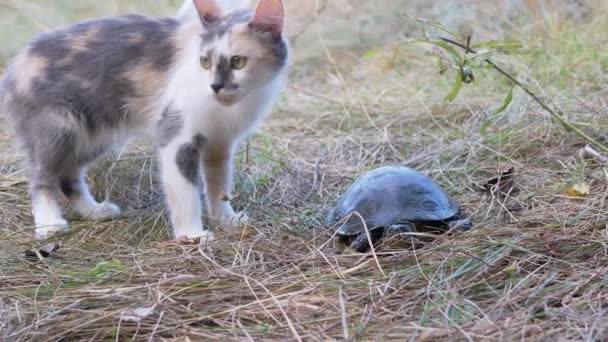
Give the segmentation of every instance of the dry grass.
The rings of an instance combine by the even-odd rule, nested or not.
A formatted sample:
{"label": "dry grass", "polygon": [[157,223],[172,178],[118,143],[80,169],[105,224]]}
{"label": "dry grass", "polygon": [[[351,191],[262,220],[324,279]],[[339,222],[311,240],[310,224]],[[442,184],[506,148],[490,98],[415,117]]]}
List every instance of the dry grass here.
{"label": "dry grass", "polygon": [[[239,154],[236,205],[252,213],[255,228],[242,235],[220,232],[220,240],[204,248],[166,244],[168,227],[161,204],[154,159],[148,148],[133,146],[118,157],[106,161],[92,172],[91,183],[102,197],[105,191],[126,210],[121,219],[107,223],[74,221],[72,232],[55,239],[63,244],[56,257],[34,262],[25,258],[23,251],[40,244],[32,240],[32,224],[24,175],[4,127],[0,139],[0,337],[4,340],[445,340],[576,340],[599,341],[608,339],[608,243],[607,220],[608,169],[573,157],[585,143],[564,131],[519,91],[507,112],[482,135],[480,126],[487,113],[498,105],[509,86],[490,72],[484,73],[449,106],[442,103],[451,81],[434,73],[434,63],[418,48],[407,49],[396,64],[387,63],[393,47],[406,34],[417,34],[397,11],[377,5],[382,2],[330,0],[321,17],[313,21],[314,6],[299,11],[293,4],[296,60],[289,88],[272,118],[252,140],[250,152]],[[572,8],[559,1],[541,11],[533,0],[530,7],[496,9],[496,2],[402,1],[414,16],[432,16],[464,32],[473,26],[476,39],[515,37],[524,40],[532,53],[499,59],[521,79],[568,114],[568,119],[593,125],[586,130],[605,143],[608,112],[608,51],[604,32],[608,18],[601,8]],[[430,174],[461,202],[476,224],[469,233],[422,238],[415,248],[405,243],[378,248],[376,256],[356,254],[335,244],[322,222],[328,208],[357,175],[373,167],[388,164],[409,165]],[[127,8],[82,7],[88,11],[68,12],[77,5],[62,1],[63,17],[43,16],[36,2],[22,1],[33,18],[45,25]],[[498,198],[479,191],[477,186],[510,166],[517,168],[516,191]],[[592,185],[587,198],[568,198],[563,189],[582,180]],[[17,46],[28,37],[5,32],[7,44]],[[379,53],[372,59],[361,58],[370,48]],[[153,8],[159,12],[171,7],[170,1]],[[0,51],[7,56],[15,53],[9,48]],[[139,317],[132,311],[145,308]]]}

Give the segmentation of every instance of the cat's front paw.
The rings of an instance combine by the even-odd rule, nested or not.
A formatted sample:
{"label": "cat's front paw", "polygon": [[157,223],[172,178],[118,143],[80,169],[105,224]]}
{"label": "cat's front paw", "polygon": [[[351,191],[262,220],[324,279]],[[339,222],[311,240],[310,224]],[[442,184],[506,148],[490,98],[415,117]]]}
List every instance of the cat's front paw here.
{"label": "cat's front paw", "polygon": [[56,219],[48,222],[41,222],[36,224],[35,234],[35,238],[40,240],[48,238],[58,233],[64,232],[68,230],[69,226],[67,221],[63,219]]}
{"label": "cat's front paw", "polygon": [[232,230],[240,229],[244,227],[248,224],[249,220],[249,216],[244,212],[239,212],[229,215],[225,215],[219,218],[217,221],[218,226],[223,229]]}
{"label": "cat's front paw", "polygon": [[115,219],[120,216],[121,212],[120,208],[116,205],[110,202],[105,201],[92,208],[83,214],[83,216],[88,219],[96,221],[106,221]]}
{"label": "cat's front paw", "polygon": [[180,241],[189,240],[196,240],[200,239],[200,243],[208,243],[214,241],[215,237],[212,231],[208,229],[180,229],[176,231],[176,240]]}

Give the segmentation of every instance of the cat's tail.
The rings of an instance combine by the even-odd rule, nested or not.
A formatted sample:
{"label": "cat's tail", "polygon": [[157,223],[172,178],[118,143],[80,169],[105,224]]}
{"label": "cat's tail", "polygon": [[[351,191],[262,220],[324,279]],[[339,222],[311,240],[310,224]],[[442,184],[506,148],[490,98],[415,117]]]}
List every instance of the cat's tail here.
{"label": "cat's tail", "polygon": [[[251,0],[216,0],[218,4],[225,12],[229,12],[233,11],[237,9],[245,8],[249,8],[253,7],[252,3],[255,1]],[[197,17],[197,13],[194,4],[194,0],[184,0],[183,4],[178,11],[176,17],[180,21],[184,21],[193,19]]]}

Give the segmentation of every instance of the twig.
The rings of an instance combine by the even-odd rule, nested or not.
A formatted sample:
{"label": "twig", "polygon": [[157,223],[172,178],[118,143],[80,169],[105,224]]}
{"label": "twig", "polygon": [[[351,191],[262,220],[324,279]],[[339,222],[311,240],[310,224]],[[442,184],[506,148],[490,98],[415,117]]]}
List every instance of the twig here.
{"label": "twig", "polygon": [[[220,265],[206,254],[203,249],[199,247],[199,252],[201,256],[212,264],[219,269],[223,270],[226,273],[241,279],[245,281],[249,285],[249,281],[250,279],[263,289],[269,296],[282,314],[294,336],[295,340],[300,342],[303,341],[294,325],[289,316],[284,309],[280,302],[274,294],[262,283],[254,278],[251,278],[244,274],[240,274],[232,271]],[[257,299],[257,295],[251,286],[249,287],[253,294]],[[258,304],[259,302],[263,309],[264,307],[258,298]]]}
{"label": "twig", "polygon": [[587,145],[582,149],[578,152],[577,156],[582,159],[590,159],[594,160],[600,164],[608,166],[608,157],[605,156],[600,154],[600,153],[593,149],[593,147],[589,145]]}
{"label": "twig", "polygon": [[386,274],[383,269],[381,265],[377,256],[374,244],[374,242],[371,237],[367,224],[365,220],[361,215],[360,213],[356,212],[352,213],[357,216],[361,221],[363,225],[370,249],[375,262],[378,269],[384,278],[386,278]]}
{"label": "twig", "polygon": [[[604,152],[608,153],[608,147],[588,135],[583,131],[568,121],[560,110],[550,108],[548,105],[526,86],[510,74],[488,58],[483,61],[490,65],[497,71],[507,78],[522,89],[566,129],[566,131],[573,132],[588,142]],[[439,36],[440,39],[448,43],[459,47],[473,53],[477,53],[466,45],[460,43],[445,37]]]}
{"label": "twig", "polygon": [[344,296],[343,288],[342,285],[339,289],[339,301],[341,316],[341,320],[343,331],[343,336],[345,341],[349,340],[348,322],[347,318],[348,320],[346,309],[345,297]]}

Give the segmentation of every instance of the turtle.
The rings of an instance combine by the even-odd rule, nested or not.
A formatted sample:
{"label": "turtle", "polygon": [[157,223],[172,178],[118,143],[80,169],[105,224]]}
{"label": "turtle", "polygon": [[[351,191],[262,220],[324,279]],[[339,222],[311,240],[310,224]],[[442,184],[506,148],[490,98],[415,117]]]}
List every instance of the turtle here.
{"label": "turtle", "polygon": [[362,253],[368,251],[370,247],[368,236],[365,230],[366,226],[373,244],[384,238],[408,232],[435,230],[446,231],[452,228],[470,229],[472,225],[471,220],[462,215],[459,204],[453,199],[435,182],[427,176],[410,168],[397,166],[385,166],[370,171],[357,179],[339,199],[336,206],[329,212],[326,223],[333,227],[338,227],[336,235],[341,242],[348,244],[355,250]]}

